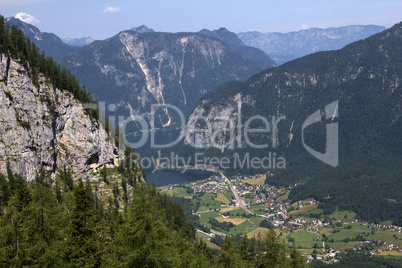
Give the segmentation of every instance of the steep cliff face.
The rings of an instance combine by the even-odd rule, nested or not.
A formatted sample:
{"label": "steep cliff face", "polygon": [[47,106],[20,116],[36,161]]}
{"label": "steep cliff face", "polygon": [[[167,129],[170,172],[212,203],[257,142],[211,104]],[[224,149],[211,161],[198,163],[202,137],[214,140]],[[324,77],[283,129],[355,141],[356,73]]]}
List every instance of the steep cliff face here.
{"label": "steep cliff face", "polygon": [[55,173],[57,169],[67,165],[78,178],[84,178],[89,176],[90,171],[94,168],[107,164],[113,165],[118,151],[113,142],[109,141],[108,136],[101,124],[96,120],[92,119],[85,113],[83,105],[74,99],[70,93],[54,87],[43,77],[39,78],[39,87],[35,86],[29,76],[26,69],[16,61],[0,53],[0,168],[0,172],[5,173],[7,159],[14,171],[21,174],[28,181],[33,180],[42,165],[46,171]]}

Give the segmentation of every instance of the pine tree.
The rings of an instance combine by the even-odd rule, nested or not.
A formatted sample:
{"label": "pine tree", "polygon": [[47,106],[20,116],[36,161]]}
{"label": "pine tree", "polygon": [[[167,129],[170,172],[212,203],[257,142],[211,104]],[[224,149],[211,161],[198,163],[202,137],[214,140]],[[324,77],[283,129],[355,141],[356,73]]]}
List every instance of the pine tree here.
{"label": "pine tree", "polygon": [[13,195],[15,192],[16,186],[16,182],[15,177],[12,171],[9,160],[7,159],[6,163],[6,167],[7,177],[10,187],[10,190]]}
{"label": "pine tree", "polygon": [[177,252],[175,248],[174,237],[172,231],[166,227],[164,214],[159,209],[158,195],[155,190],[145,185],[139,185],[134,189],[133,196],[133,200],[128,209],[126,222],[121,226],[116,235],[114,246],[114,253],[109,258],[111,264],[117,260],[122,263],[122,266],[129,267],[174,267],[178,260]]}
{"label": "pine tree", "polygon": [[101,255],[103,251],[101,248],[101,241],[98,240],[100,233],[97,233],[96,219],[94,216],[94,211],[92,204],[91,195],[88,188],[84,186],[82,180],[79,180],[78,186],[74,190],[75,204],[72,213],[70,228],[70,249],[68,252],[68,261],[75,267],[88,267],[99,266],[101,261]]}
{"label": "pine tree", "polygon": [[230,236],[226,236],[223,242],[223,246],[216,259],[216,263],[217,267],[243,267],[242,265],[241,258],[237,249],[236,249]]}
{"label": "pine tree", "polygon": [[247,235],[246,233],[241,240],[240,250],[240,254],[242,259],[245,260],[249,260],[249,258],[250,242]]}
{"label": "pine tree", "polygon": [[[7,205],[9,200],[11,196],[11,193],[8,181],[7,181],[5,176],[4,175],[0,173],[0,207],[5,206]],[[3,211],[0,211],[0,216],[2,212]]]}

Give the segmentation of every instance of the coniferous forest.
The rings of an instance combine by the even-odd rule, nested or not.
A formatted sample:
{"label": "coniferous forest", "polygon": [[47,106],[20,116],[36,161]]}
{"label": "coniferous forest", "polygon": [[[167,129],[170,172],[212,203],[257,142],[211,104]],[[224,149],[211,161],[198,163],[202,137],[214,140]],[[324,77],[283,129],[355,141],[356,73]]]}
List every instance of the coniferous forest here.
{"label": "coniferous forest", "polygon": [[169,197],[159,194],[154,187],[148,186],[143,182],[135,182],[131,200],[119,209],[118,203],[105,206],[97,196],[92,184],[81,180],[70,186],[71,174],[61,174],[54,182],[44,173],[39,174],[34,182],[26,182],[17,174],[13,174],[8,164],[7,175],[0,174],[0,267],[20,267],[24,266],[43,267],[212,267],[305,267],[305,259],[293,248],[289,249],[272,229],[265,237],[259,236],[250,240],[245,236],[239,245],[228,235],[223,242],[222,249],[214,256],[204,241],[195,241],[195,231],[191,222],[186,218],[180,205],[171,201]]}

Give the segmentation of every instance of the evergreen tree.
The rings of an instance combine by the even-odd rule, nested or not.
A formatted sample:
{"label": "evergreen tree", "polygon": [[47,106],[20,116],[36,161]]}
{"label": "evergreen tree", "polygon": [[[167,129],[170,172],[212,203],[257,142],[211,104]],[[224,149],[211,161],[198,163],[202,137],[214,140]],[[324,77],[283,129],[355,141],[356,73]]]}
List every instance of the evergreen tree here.
{"label": "evergreen tree", "polygon": [[82,180],[79,180],[78,186],[74,190],[75,204],[72,213],[70,228],[70,248],[67,255],[68,257],[68,261],[75,267],[88,267],[99,266],[101,262],[101,258],[104,246],[99,238],[101,234],[97,232],[98,227],[96,219],[94,216],[94,211],[92,204],[91,195],[88,188],[84,186]]}
{"label": "evergreen tree", "polygon": [[113,260],[118,260],[126,267],[174,267],[178,263],[178,258],[174,243],[175,240],[171,230],[168,229],[165,223],[165,219],[164,214],[159,212],[158,196],[154,189],[152,189],[145,185],[139,185],[134,189],[133,200],[128,209],[127,221],[121,226],[116,237],[113,251],[115,252],[111,258]]}
{"label": "evergreen tree", "polygon": [[226,236],[224,240],[222,248],[220,252],[216,259],[216,266],[219,267],[234,267],[232,268],[239,267],[243,267],[242,265],[241,258],[238,251],[235,247],[230,236]]}
{"label": "evergreen tree", "polygon": [[[7,205],[11,195],[11,193],[8,181],[4,175],[0,173],[0,208]],[[0,216],[2,212],[3,211],[0,211]]]}
{"label": "evergreen tree", "polygon": [[247,234],[245,234],[242,239],[241,241],[240,250],[240,254],[242,259],[245,260],[249,260],[250,243],[250,239],[249,241]]}
{"label": "evergreen tree", "polygon": [[11,168],[9,160],[7,159],[6,163],[6,167],[7,177],[9,184],[11,193],[13,193],[14,194],[16,186],[16,181],[13,173]]}

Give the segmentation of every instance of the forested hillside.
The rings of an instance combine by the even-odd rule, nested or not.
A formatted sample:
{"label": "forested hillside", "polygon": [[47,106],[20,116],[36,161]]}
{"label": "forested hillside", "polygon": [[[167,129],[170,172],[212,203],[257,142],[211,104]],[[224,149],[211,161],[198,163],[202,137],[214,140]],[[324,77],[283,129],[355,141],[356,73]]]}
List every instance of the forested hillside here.
{"label": "forested hillside", "polygon": [[[208,156],[227,157],[235,162],[234,156],[237,152],[242,160],[244,155],[249,154],[249,159],[266,157],[271,153],[286,160],[286,169],[281,169],[274,166],[268,168],[232,167],[224,171],[229,174],[244,173],[260,173],[269,170],[276,175],[267,179],[268,184],[293,186],[289,197],[295,201],[313,197],[321,201],[320,205],[328,214],[335,210],[353,210],[363,219],[372,221],[393,220],[395,224],[402,225],[401,166],[401,99],[402,26],[400,22],[392,28],[363,40],[353,43],[338,51],[321,52],[266,70],[244,82],[234,82],[223,84],[201,98],[197,106],[189,117],[187,134],[188,138],[180,145],[169,150],[186,157],[193,156],[195,152],[201,152]],[[325,164],[308,153],[302,142],[321,154],[326,153],[326,124],[338,123],[339,162],[334,167]],[[260,117],[268,119],[270,129],[262,133],[257,131],[248,133],[248,142],[242,132],[249,119],[257,116],[249,127],[255,129],[267,129]],[[304,123],[314,112],[318,117],[317,123],[305,128]],[[205,119],[213,126],[206,132],[197,133],[197,129],[205,129]],[[336,109],[329,114],[325,109],[330,103],[335,103]],[[277,129],[273,129],[272,120],[282,116]],[[267,144],[267,148],[259,149],[249,143],[261,145]],[[229,136],[233,131],[236,135],[232,143]],[[204,148],[195,150],[195,146]]]}

